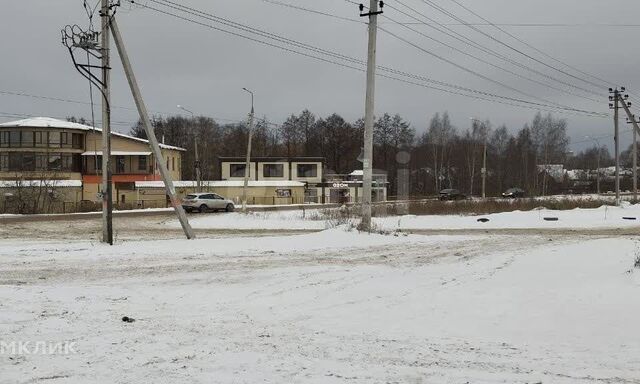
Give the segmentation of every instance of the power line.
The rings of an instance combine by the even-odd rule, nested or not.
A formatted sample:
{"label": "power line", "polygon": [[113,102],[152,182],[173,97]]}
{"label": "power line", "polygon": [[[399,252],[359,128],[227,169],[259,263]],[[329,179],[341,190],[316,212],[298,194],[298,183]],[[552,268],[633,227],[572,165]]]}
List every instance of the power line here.
{"label": "power line", "polygon": [[[574,75],[552,65],[544,62],[530,55],[525,52],[506,43],[472,25],[466,25],[470,28],[492,40],[499,44],[544,66],[570,77],[583,82],[599,88],[601,85],[594,83],[590,81]],[[425,4],[435,9],[453,19],[461,23],[466,23],[464,20],[440,6],[429,0],[420,0]]]}
{"label": "power line", "polygon": [[[280,43],[310,50],[321,55],[328,55],[336,59],[349,62],[358,66],[351,65],[300,51],[268,42],[236,32],[227,30],[213,25],[202,22],[145,4],[144,7],[157,12],[199,25],[282,50],[359,71],[364,71],[361,67],[364,63],[360,60],[293,40],[225,19],[212,14],[166,0],[150,0],[150,1],[178,11],[216,22],[223,20],[222,24],[236,28],[250,33],[254,33],[267,38],[274,36]],[[378,67],[388,72],[450,87],[478,93],[488,96],[536,106],[537,109],[555,112],[562,111],[575,112],[601,117],[608,116],[607,114],[590,111],[585,111],[574,108],[557,107],[552,105],[537,103],[465,88],[410,74],[384,67]],[[425,85],[426,84],[418,84],[424,87],[451,93],[455,92]],[[397,78],[380,75],[385,77],[406,82]],[[417,85],[415,82],[407,82]],[[468,97],[469,95],[461,94]]]}
{"label": "power line", "polygon": [[[487,61],[427,35],[415,29],[405,26],[408,29],[464,55],[468,56],[493,67],[529,81],[572,96],[582,98],[593,102],[600,103],[600,101],[586,96],[580,95],[522,75]],[[455,34],[462,36],[465,40],[440,29],[436,28],[438,31],[474,47],[504,60],[518,65],[533,72],[571,87],[576,87],[571,84],[567,83],[534,70],[511,60],[485,47],[480,46],[471,40],[454,31],[451,31]],[[316,13],[323,15],[331,15],[326,13],[308,9],[301,7],[293,7],[296,9],[309,12]],[[387,6],[400,12],[408,16],[413,17],[413,16],[387,4]],[[280,2],[274,2],[267,0],[263,0],[278,5],[288,6],[288,4]],[[396,24],[405,25],[388,17],[387,18]],[[578,87],[577,88],[593,94],[592,91]],[[540,99],[528,94],[524,94],[528,97],[541,100]],[[553,102],[542,99],[545,102],[553,104],[562,105]],[[514,90],[514,88],[507,86],[507,89]],[[424,48],[418,48],[420,49],[424,51]],[[521,93],[518,89],[516,92]],[[408,43],[405,39],[403,41]],[[347,2],[354,3],[352,1]]]}
{"label": "power line", "polygon": [[[602,93],[593,91],[562,80],[542,72],[527,65],[521,63],[479,43],[464,35],[445,26],[415,9],[405,4],[398,0],[396,2],[425,19],[435,23],[442,28],[431,26],[430,27],[467,45],[471,46],[481,51],[520,68],[532,73],[563,85],[591,94],[601,97]],[[439,41],[428,36],[420,31],[403,24],[393,19],[392,21],[416,33],[440,43]],[[393,9],[415,20],[421,21],[413,15],[389,5]],[[569,93],[575,96],[584,97],[575,94]],[[566,93],[569,91],[562,91]]]}
{"label": "power line", "polygon": [[[64,98],[47,96],[37,95],[28,93],[11,91],[0,90],[0,94],[5,95],[25,97],[33,98],[37,99],[61,102],[77,104],[84,105],[91,105],[90,102],[83,101]],[[211,118],[215,120],[227,121],[232,122],[244,122],[244,119],[235,119],[223,118],[215,116],[205,116]],[[150,111],[153,113],[159,115],[171,116],[175,116],[177,114],[168,112],[156,111]],[[125,110],[138,111],[134,108],[121,106],[113,106],[112,104],[111,108],[121,109]],[[32,116],[30,115],[21,115],[24,116]],[[269,124],[275,124],[274,122]]]}
{"label": "power line", "polygon": [[[490,22],[480,23],[472,23],[442,23],[443,25],[452,26],[489,26],[518,27],[548,27],[552,28],[575,27],[581,27],[624,28],[636,28],[640,27],[640,24],[629,24],[607,23],[494,23]],[[412,25],[428,25],[431,23],[423,22],[403,22],[403,24]]]}
{"label": "power line", "polygon": [[[422,36],[447,47],[463,55],[467,56],[505,72],[532,82],[569,95],[600,103],[600,101],[592,98],[574,93],[561,88],[556,87],[547,83],[530,78],[512,71],[506,68],[502,67],[448,44],[434,38],[415,29],[401,23],[385,15],[388,20]],[[546,75],[531,68],[514,61],[490,49],[480,45],[452,30],[455,35],[452,34],[435,27],[434,28],[438,31],[464,43],[491,55],[535,73],[571,87],[575,87],[573,85]],[[403,14],[418,20],[414,16],[392,6],[387,6]],[[577,87],[581,90],[592,93],[591,91]],[[398,4],[403,4],[399,0]],[[455,36],[460,35],[462,38]],[[413,10],[411,7],[405,6],[409,8]]]}
{"label": "power line", "polygon": [[556,62],[574,70],[579,73],[586,76],[590,77],[599,81],[603,84],[607,86],[612,83],[608,81],[581,70],[571,65],[552,56],[532,45],[495,24],[490,21],[471,9],[462,4],[457,0],[449,0],[451,1],[468,12],[472,14],[495,28],[501,32],[539,53],[544,56]]}

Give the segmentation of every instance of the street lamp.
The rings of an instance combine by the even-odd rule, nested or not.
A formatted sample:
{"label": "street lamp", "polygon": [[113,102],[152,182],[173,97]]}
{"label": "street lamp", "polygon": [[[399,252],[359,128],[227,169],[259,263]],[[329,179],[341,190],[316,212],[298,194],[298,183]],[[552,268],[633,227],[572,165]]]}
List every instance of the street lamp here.
{"label": "street lamp", "polygon": [[[198,192],[201,192],[201,177],[199,157],[198,150],[198,136],[196,131],[194,135],[195,158],[195,163],[196,179],[197,183],[196,187]],[[191,114],[193,120],[195,121],[195,114],[190,110],[178,104],[177,108],[182,110]]]}
{"label": "street lamp", "polygon": [[249,179],[251,148],[253,128],[254,112],[254,95],[252,91],[244,87],[241,89],[247,92],[251,95],[251,110],[249,115],[248,136],[246,159],[244,176],[244,180],[242,200],[242,212],[246,214],[247,192]]}
{"label": "street lamp", "polygon": [[[484,132],[484,139],[483,160],[483,164],[481,172],[482,180],[482,199],[486,198],[486,192],[485,194],[486,186],[486,177],[487,171],[486,167],[487,153],[487,138],[488,132]],[[484,127],[484,122],[483,122],[476,118],[472,117],[469,119],[473,122],[475,121],[479,123]]]}
{"label": "street lamp", "polygon": [[597,155],[597,172],[596,176],[597,188],[597,194],[600,194],[600,167],[601,147],[599,142],[596,138],[589,136],[585,136],[586,139],[590,139],[596,144],[598,152]]}

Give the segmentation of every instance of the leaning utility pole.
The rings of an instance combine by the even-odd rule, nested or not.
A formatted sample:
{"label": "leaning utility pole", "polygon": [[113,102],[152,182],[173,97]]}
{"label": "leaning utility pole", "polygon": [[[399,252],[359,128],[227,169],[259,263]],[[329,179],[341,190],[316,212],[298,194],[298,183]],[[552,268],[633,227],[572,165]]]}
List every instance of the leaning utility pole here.
{"label": "leaning utility pole", "polygon": [[[617,88],[615,89],[610,88],[608,91],[614,95],[609,97],[610,101],[613,101],[613,104],[609,103],[610,108],[614,109],[614,131],[615,153],[615,199],[616,205],[620,205],[620,177],[619,140],[619,126],[618,122],[620,94]],[[626,88],[622,87],[622,91],[624,92]]]}
{"label": "leaning utility pole", "polygon": [[[375,82],[377,30],[377,16],[383,12],[382,10],[378,11],[378,0],[370,0],[370,4],[368,12],[364,14],[364,5],[360,3],[359,8],[361,17],[369,17],[368,30],[368,54],[366,78],[367,78],[366,89],[365,111],[364,134],[363,184],[362,211],[362,220],[360,226],[362,230],[371,231],[371,216],[372,180],[373,150],[373,141]],[[380,7],[384,3],[380,0]]]}
{"label": "leaning utility pole", "polygon": [[101,193],[102,199],[102,213],[103,231],[102,242],[113,245],[113,235],[112,212],[113,208],[112,189],[112,176],[110,156],[111,152],[110,103],[110,37],[109,32],[111,20],[109,0],[102,0],[101,7],[101,26],[102,74],[103,95],[102,110],[102,189]]}
{"label": "leaning utility pole", "polygon": [[187,238],[191,239],[195,237],[193,230],[190,225],[180,201],[177,196],[171,175],[170,175],[152,126],[146,106],[144,102],[127,53],[115,18],[111,19],[111,31],[130,87],[151,148],[158,165],[165,187],[167,194],[176,213]]}
{"label": "leaning utility pole", "polygon": [[[632,152],[633,160],[632,158],[633,176],[633,185],[634,201],[637,201],[637,134],[640,133],[640,128],[639,123],[635,116],[630,112],[631,102],[622,101],[622,105],[627,115],[627,123],[632,124],[633,126],[633,137]],[[625,100],[628,99],[628,95],[625,95]]]}
{"label": "leaning utility pole", "polygon": [[247,199],[247,195],[250,172],[250,163],[252,140],[253,129],[254,113],[254,95],[252,91],[246,88],[243,88],[243,90],[251,94],[251,108],[248,120],[248,139],[247,146],[245,167],[242,200],[242,212],[246,214]]}

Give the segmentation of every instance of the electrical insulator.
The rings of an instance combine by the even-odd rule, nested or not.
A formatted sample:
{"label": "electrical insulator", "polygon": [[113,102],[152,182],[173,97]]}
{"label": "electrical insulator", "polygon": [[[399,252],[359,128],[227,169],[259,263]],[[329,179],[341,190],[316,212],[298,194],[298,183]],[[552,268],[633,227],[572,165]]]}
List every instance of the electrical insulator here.
{"label": "electrical insulator", "polygon": [[620,87],[621,91],[621,92],[625,92],[626,90],[626,88],[624,87]]}
{"label": "electrical insulator", "polygon": [[631,107],[632,105],[631,101],[630,103],[629,101],[627,104],[628,107]]}
{"label": "electrical insulator", "polygon": [[380,8],[382,9],[384,7],[384,3],[385,2],[381,1],[379,3]]}
{"label": "electrical insulator", "polygon": [[612,93],[613,92],[613,88],[609,88],[609,92]]}
{"label": "electrical insulator", "polygon": [[609,96],[609,101],[613,101],[613,96]]}
{"label": "electrical insulator", "polygon": [[364,6],[363,4],[359,4],[359,8],[360,12],[363,12],[364,10]]}

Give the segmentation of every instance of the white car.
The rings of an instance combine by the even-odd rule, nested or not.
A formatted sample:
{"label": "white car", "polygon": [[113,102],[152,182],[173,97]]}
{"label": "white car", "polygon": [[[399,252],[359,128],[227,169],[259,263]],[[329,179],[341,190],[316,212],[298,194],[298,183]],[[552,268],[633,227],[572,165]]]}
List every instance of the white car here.
{"label": "white car", "polygon": [[185,211],[190,212],[197,211],[201,213],[211,210],[216,211],[223,210],[227,212],[232,212],[235,208],[232,200],[226,199],[223,197],[214,193],[195,193],[186,195],[182,202],[182,206]]}

